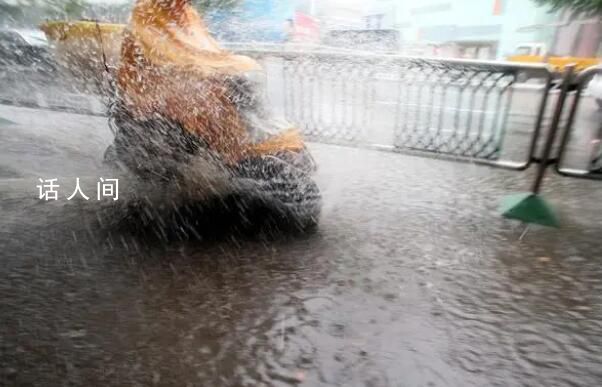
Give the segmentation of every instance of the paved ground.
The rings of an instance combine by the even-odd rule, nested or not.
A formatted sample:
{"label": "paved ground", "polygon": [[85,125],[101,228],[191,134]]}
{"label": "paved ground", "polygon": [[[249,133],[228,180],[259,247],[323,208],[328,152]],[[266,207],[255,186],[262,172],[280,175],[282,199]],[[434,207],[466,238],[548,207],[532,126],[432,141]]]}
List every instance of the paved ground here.
{"label": "paved ground", "polygon": [[92,201],[42,203],[36,198],[38,178],[58,177],[68,185],[73,177],[86,175],[86,183],[109,173],[99,162],[110,135],[103,118],[1,106],[0,130],[0,244],[3,253],[0,263],[0,385],[155,385],[460,386],[594,386],[602,383],[599,361],[602,354],[602,212],[599,183],[549,176],[544,192],[563,217],[562,230],[534,228],[519,242],[522,226],[499,216],[495,210],[502,195],[526,189],[533,174],[350,148],[313,144],[312,149],[320,166],[317,178],[324,195],[324,210],[318,232],[309,236],[245,237],[229,232],[200,234],[200,239],[170,243],[101,225],[104,218],[119,214],[119,205]]}

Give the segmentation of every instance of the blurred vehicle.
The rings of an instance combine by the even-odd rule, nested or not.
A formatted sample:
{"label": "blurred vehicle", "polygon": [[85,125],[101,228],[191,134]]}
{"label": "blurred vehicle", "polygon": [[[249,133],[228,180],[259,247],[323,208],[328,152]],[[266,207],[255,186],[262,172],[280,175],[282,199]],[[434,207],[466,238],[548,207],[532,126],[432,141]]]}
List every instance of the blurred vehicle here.
{"label": "blurred vehicle", "polygon": [[43,33],[37,30],[23,29],[14,29],[6,28],[0,30],[0,65],[7,66],[25,66],[30,67],[34,66],[43,69],[47,69],[52,66],[52,62],[47,41]]}
{"label": "blurred vehicle", "polygon": [[594,76],[590,82],[588,88],[589,93],[590,93],[595,100],[600,110],[602,110],[602,75],[598,74],[599,75]]}
{"label": "blurred vehicle", "polygon": [[584,57],[564,56],[556,56],[548,52],[546,44],[540,43],[525,43],[517,46],[514,54],[508,57],[507,60],[514,62],[529,63],[547,63],[556,73],[562,73],[565,67],[570,64],[576,64],[576,71],[580,71],[586,68],[597,65],[601,59],[593,57],[589,58]]}

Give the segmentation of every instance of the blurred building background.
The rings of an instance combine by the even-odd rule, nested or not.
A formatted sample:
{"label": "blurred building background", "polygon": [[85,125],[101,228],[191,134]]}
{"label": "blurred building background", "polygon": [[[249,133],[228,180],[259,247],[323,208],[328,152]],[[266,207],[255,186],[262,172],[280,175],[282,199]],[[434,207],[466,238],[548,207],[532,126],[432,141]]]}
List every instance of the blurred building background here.
{"label": "blurred building background", "polygon": [[[602,28],[601,19],[577,17],[570,12],[549,13],[547,8],[539,7],[531,0],[423,0],[419,2],[405,0],[192,0],[199,7],[226,2],[227,7],[209,7],[206,17],[210,29],[220,40],[237,42],[302,43],[318,43],[328,46],[379,52],[394,52],[409,55],[489,59],[503,59],[514,53],[518,46],[526,44],[537,45],[549,55],[587,57],[602,56],[601,48]],[[0,0],[0,25],[34,25],[47,18],[83,18],[122,23],[126,22],[134,0]]]}
{"label": "blurred building background", "polygon": [[524,44],[537,44],[544,47],[547,54],[558,56],[573,56],[588,57],[601,56],[602,19],[576,16],[569,12],[549,12],[548,8],[538,6],[531,0],[423,0],[419,2],[404,0],[377,0],[367,1],[345,0],[305,0],[298,3],[304,10],[312,10],[312,14],[318,21],[322,43],[330,45],[381,51],[398,51],[404,54],[431,56],[484,59],[503,59],[514,53],[517,47]]}
{"label": "blurred building background", "polygon": [[576,17],[570,12],[550,13],[547,8],[539,7],[532,1],[520,0],[455,0],[451,1],[431,0],[424,0],[418,6],[401,0],[397,11],[399,27],[404,41],[410,50],[414,48],[417,54],[468,58],[491,59],[502,59],[512,54],[519,45],[527,43],[537,43],[545,45],[549,54],[561,56],[595,56],[599,53],[600,43],[600,18],[584,18]]}
{"label": "blurred building background", "polygon": [[283,42],[289,39],[291,21],[294,17],[295,7],[295,2],[275,0],[243,0],[236,8],[212,11],[206,15],[206,19],[215,36],[220,40],[236,42]]}

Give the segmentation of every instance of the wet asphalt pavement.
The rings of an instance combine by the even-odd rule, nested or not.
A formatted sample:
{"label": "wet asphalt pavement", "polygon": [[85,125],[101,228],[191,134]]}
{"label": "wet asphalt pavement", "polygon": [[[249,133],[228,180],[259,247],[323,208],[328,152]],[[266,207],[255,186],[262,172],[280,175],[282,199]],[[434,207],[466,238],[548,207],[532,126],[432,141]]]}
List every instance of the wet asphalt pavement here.
{"label": "wet asphalt pavement", "polygon": [[[533,174],[360,149],[314,144],[310,145],[320,168],[316,178],[324,194],[324,208],[318,231],[308,235],[261,233],[249,236],[212,226],[188,241],[168,241],[107,226],[99,214],[119,215],[119,204],[93,200],[43,202],[37,199],[37,178],[60,178],[69,196],[77,176],[92,190],[94,181],[111,173],[99,161],[111,137],[103,118],[1,106],[0,121],[0,363],[0,386],[114,385],[217,386],[295,385],[314,386],[591,386],[602,384],[602,209],[599,183],[549,176],[543,191],[562,216],[562,230],[534,228],[519,242],[524,226],[500,217],[495,209],[503,195],[527,189]],[[224,224],[216,217],[209,224]]]}

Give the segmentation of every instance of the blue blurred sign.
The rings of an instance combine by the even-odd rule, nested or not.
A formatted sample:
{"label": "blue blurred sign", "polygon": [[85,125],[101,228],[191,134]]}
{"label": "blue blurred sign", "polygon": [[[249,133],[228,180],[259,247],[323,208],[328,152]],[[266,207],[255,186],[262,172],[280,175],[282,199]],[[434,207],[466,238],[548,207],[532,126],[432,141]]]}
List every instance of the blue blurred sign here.
{"label": "blue blurred sign", "polygon": [[288,27],[294,17],[295,5],[295,1],[261,0],[244,0],[240,6],[236,10],[214,12],[207,15],[207,20],[210,28],[217,38],[224,41],[243,42],[282,42],[287,40],[289,32]]}

